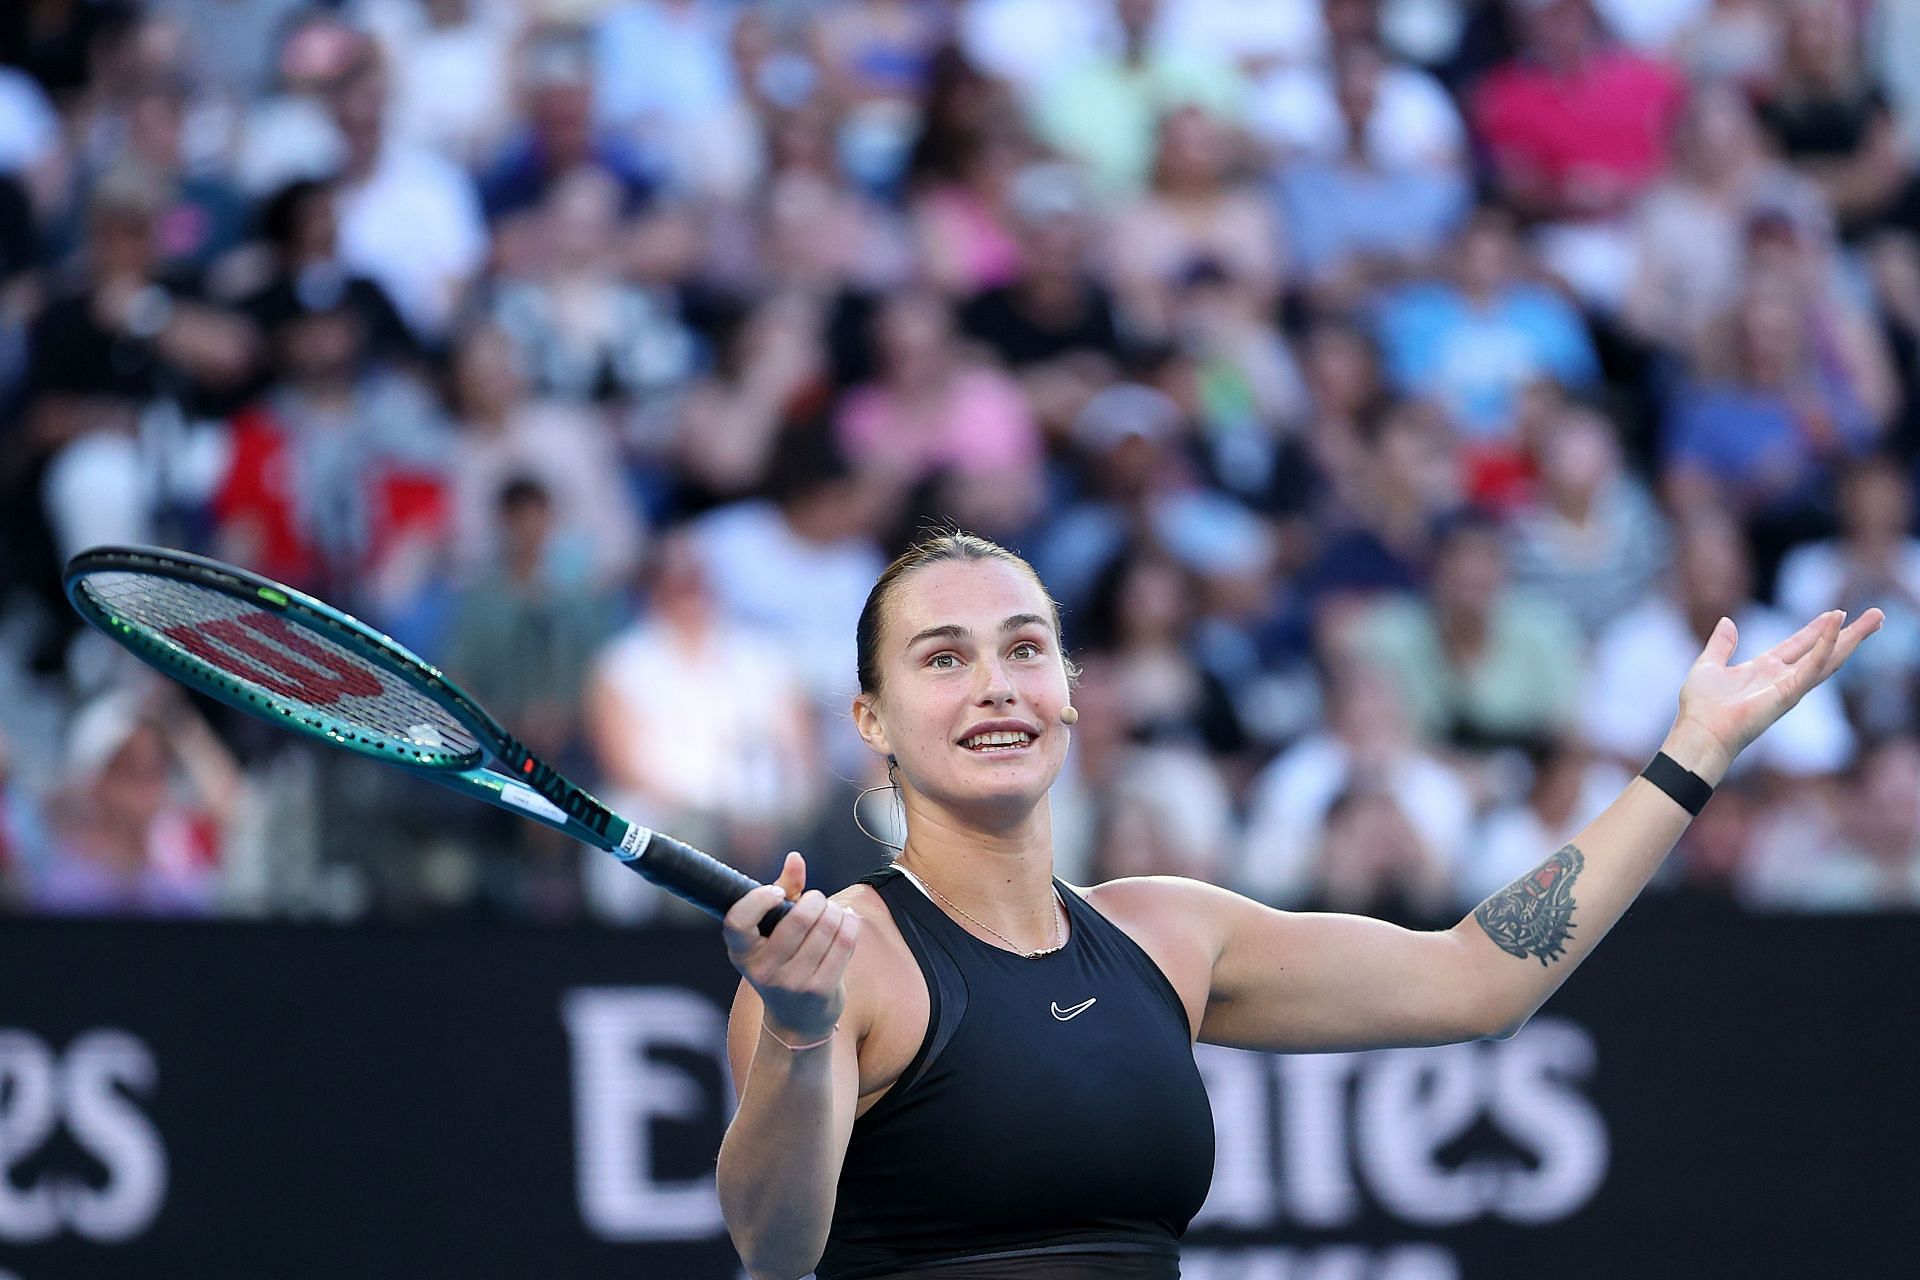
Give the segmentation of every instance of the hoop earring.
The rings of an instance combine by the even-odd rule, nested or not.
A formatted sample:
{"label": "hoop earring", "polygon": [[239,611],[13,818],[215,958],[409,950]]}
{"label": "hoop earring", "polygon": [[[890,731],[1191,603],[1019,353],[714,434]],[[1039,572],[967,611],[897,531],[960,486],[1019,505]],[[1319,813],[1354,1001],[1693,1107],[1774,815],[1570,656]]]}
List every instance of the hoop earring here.
{"label": "hoop earring", "polygon": [[898,803],[898,783],[893,776],[898,763],[889,755],[888,772],[890,782],[865,788],[858,792],[852,804],[852,816],[858,830],[869,839],[897,853],[903,851],[904,845],[896,845],[877,836],[866,827],[859,812],[860,803],[867,795],[880,790],[893,790],[896,794],[896,803]]}

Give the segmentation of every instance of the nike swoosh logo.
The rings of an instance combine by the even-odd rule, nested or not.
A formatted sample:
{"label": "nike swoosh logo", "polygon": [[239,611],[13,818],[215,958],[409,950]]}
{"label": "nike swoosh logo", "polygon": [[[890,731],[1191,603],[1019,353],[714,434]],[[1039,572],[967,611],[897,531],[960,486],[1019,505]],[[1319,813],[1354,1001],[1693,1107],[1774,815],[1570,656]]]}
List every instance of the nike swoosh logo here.
{"label": "nike swoosh logo", "polygon": [[1080,1004],[1064,1010],[1055,1001],[1051,1005],[1052,1014],[1057,1020],[1067,1021],[1083,1012],[1096,1002],[1097,997],[1093,997]]}

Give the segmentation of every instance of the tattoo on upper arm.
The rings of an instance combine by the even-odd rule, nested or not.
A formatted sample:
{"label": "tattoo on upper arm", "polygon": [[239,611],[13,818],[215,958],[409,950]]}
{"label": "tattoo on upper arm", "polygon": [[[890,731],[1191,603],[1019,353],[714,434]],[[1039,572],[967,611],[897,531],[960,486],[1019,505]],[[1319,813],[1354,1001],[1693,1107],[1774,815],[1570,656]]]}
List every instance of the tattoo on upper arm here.
{"label": "tattoo on upper arm", "polygon": [[1570,843],[1544,861],[1539,867],[1483,902],[1473,913],[1483,929],[1501,949],[1519,958],[1537,957],[1543,967],[1564,954],[1564,945],[1574,926],[1570,920],[1574,909],[1573,885],[1585,862],[1576,846]]}

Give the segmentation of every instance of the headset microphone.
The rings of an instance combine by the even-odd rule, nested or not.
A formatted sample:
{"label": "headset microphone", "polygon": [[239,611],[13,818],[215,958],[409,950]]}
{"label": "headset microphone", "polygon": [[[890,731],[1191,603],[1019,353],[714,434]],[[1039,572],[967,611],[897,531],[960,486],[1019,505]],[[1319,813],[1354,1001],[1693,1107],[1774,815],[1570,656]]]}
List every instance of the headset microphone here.
{"label": "headset microphone", "polygon": [[1062,725],[1073,726],[1079,720],[1079,712],[1073,705],[1066,705],[1061,710],[1059,716]]}

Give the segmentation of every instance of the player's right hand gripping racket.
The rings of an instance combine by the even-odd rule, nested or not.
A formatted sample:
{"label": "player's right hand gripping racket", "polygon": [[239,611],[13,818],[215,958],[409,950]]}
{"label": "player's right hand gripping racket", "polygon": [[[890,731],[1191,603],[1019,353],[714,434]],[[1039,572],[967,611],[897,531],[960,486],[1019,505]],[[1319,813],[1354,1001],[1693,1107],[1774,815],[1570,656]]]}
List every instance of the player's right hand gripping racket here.
{"label": "player's right hand gripping racket", "polygon": [[[97,547],[71,559],[63,577],[69,600],[88,622],[162,672],[229,705],[316,740],[398,766],[521,814],[610,853],[650,880],[719,917],[759,883],[691,846],[623,819],[530,752],[438,670],[357,619],[282,584],[216,560],[158,547]],[[761,920],[760,932],[768,935],[792,906],[782,901]]]}

